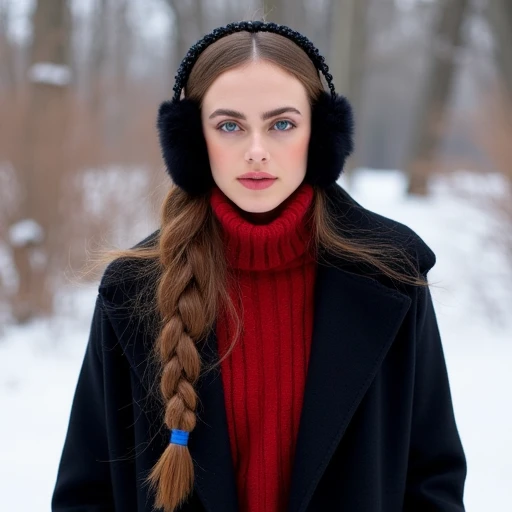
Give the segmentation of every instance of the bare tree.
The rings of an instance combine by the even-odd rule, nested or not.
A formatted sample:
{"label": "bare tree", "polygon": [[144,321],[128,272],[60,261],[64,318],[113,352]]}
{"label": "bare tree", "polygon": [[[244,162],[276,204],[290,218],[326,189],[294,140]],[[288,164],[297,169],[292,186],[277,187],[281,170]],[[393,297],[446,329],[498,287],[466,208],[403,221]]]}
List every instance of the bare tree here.
{"label": "bare tree", "polygon": [[113,72],[110,78],[110,87],[108,93],[108,97],[111,110],[111,114],[108,120],[110,124],[107,131],[110,141],[119,147],[124,139],[124,131],[127,125],[126,119],[129,111],[126,107],[129,61],[131,54],[131,48],[133,44],[133,38],[132,29],[129,23],[128,14],[129,0],[116,0],[113,4],[113,17],[114,25],[117,29],[112,43],[112,68]]}
{"label": "bare tree", "polygon": [[7,37],[8,26],[7,17],[8,12],[6,3],[3,0],[0,4],[0,67],[1,73],[0,88],[3,87],[12,94],[15,90],[16,79],[15,60],[15,49]]}
{"label": "bare tree", "polygon": [[209,28],[209,21],[206,17],[207,10],[205,9],[204,0],[194,0],[189,3],[180,2],[179,0],[165,0],[174,17],[174,21],[172,30],[173,42],[172,46],[173,50],[172,61],[170,69],[175,70],[176,66],[185,55],[191,45],[206,33]]}
{"label": "bare tree", "polygon": [[[368,0],[337,0],[332,3],[331,30],[332,37],[331,50],[331,71],[338,91],[349,99],[357,114],[361,105],[364,70],[367,47],[367,16]],[[357,148],[356,153],[347,163],[346,175],[350,178],[350,171],[356,166],[357,154]]]}
{"label": "bare tree", "polygon": [[93,117],[97,117],[102,110],[105,97],[105,74],[104,70],[107,58],[108,18],[109,4],[110,0],[98,0],[93,10],[91,30],[93,34],[90,51],[88,75],[89,89],[89,103]]}
{"label": "bare tree", "polygon": [[495,39],[495,54],[498,67],[509,96],[512,100],[512,3],[508,0],[493,0],[487,3],[487,17],[492,28]]}
{"label": "bare tree", "polygon": [[406,169],[409,177],[408,188],[408,193],[413,194],[424,195],[428,193],[428,176],[431,170],[433,158],[439,142],[441,130],[445,121],[446,106],[450,97],[456,64],[455,60],[457,49],[461,46],[462,32],[461,28],[468,6],[468,0],[440,0],[438,17],[436,27],[429,50],[428,69],[426,76],[424,90],[420,96],[415,124],[412,133],[410,150]]}
{"label": "bare tree", "polygon": [[70,15],[66,0],[37,0],[33,16],[33,36],[25,108],[18,137],[19,143],[13,160],[20,191],[16,213],[11,223],[9,240],[18,277],[18,290],[13,302],[13,315],[20,322],[30,319],[33,315],[51,313],[53,304],[52,285],[55,265],[64,255],[60,228],[64,220],[59,211],[61,187],[66,167],[66,143],[68,107],[69,66]]}

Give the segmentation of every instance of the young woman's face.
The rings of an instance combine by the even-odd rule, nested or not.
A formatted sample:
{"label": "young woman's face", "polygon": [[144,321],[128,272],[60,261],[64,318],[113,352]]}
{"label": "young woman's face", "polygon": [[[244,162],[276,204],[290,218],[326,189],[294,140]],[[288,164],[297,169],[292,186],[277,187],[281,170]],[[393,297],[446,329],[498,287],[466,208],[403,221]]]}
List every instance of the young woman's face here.
{"label": "young woman's face", "polygon": [[[223,73],[212,84],[204,96],[201,114],[203,127],[214,181],[224,194],[240,208],[245,218],[256,223],[267,223],[279,214],[279,206],[301,185],[306,172],[308,147],[310,135],[311,113],[306,90],[300,81],[277,66],[261,61],[256,61]],[[261,177],[266,173],[272,176],[273,180],[240,180],[241,176],[250,171]]]}

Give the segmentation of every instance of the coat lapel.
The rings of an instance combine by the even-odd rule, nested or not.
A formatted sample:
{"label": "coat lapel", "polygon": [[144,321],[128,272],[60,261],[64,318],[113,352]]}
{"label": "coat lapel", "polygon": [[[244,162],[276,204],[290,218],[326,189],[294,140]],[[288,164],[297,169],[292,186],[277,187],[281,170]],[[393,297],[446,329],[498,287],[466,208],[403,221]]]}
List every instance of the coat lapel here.
{"label": "coat lapel", "polygon": [[319,266],[315,292],[315,312],[311,350],[293,467],[288,511],[295,512],[305,511],[313,493],[357,408],[375,376],[411,304],[411,300],[408,296],[388,288],[365,277],[332,267]]}

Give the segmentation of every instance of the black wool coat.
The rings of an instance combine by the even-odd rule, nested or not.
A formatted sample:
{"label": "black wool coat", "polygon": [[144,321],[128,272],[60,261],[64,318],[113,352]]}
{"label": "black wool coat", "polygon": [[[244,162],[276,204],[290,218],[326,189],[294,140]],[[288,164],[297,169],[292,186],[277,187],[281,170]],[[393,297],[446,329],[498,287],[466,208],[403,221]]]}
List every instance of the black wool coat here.
{"label": "black wool coat", "polygon": [[[381,274],[331,255],[318,265],[315,298],[313,337],[287,512],[341,511],[346,512],[464,512],[463,493],[466,475],[466,460],[455,420],[443,348],[429,288],[393,283]],[[115,261],[106,270],[99,288],[85,356],[76,389],[52,501],[53,512],[103,511],[151,512],[154,500],[143,480],[169,442],[169,431],[163,426],[161,406],[149,396],[160,388],[155,370],[146,357],[154,337],[133,304],[141,285],[127,270],[130,263]],[[184,512],[237,512],[237,496],[225,412],[222,382],[219,368],[201,377],[197,385],[199,401],[197,426],[189,437],[189,448],[195,465],[194,492],[180,510]],[[362,228],[367,238],[384,241],[408,251],[424,277],[435,262],[435,254],[415,232],[407,226],[367,210],[337,184],[329,188],[336,225],[349,237]],[[200,349],[201,360],[211,364],[216,356],[215,328]],[[153,240],[156,231],[140,244]]]}

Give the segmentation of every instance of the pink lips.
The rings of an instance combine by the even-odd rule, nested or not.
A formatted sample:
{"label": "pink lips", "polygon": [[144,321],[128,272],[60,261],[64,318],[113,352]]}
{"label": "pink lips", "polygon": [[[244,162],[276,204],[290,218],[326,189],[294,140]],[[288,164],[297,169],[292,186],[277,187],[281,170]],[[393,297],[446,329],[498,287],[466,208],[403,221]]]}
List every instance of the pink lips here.
{"label": "pink lips", "polygon": [[261,189],[265,189],[271,186],[275,182],[277,178],[272,175],[262,171],[255,171],[246,173],[238,178],[241,184],[247,188],[257,190]]}
{"label": "pink lips", "polygon": [[252,179],[239,179],[240,183],[247,188],[256,190],[265,189],[271,186],[276,180],[275,178],[271,179],[266,178]]}
{"label": "pink lips", "polygon": [[270,174],[263,171],[251,171],[239,176],[239,179],[258,178],[264,178],[275,179],[276,177]]}

